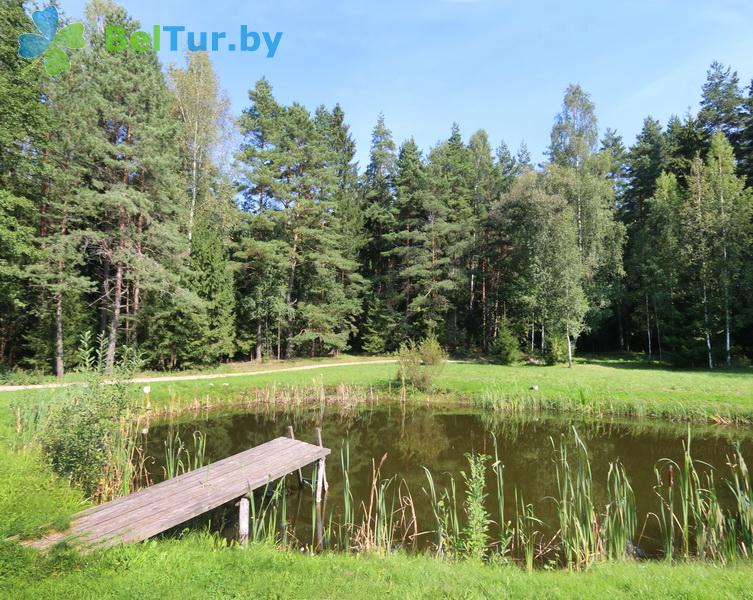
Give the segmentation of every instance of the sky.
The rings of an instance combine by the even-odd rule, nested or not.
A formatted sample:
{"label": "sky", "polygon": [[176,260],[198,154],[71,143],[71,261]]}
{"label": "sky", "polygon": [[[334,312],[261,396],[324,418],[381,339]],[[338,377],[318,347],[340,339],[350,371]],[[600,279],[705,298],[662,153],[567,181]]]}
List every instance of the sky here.
{"label": "sky", "polygon": [[[309,107],[342,105],[355,140],[362,169],[367,161],[371,132],[381,111],[398,144],[412,135],[425,152],[448,135],[455,121],[466,139],[479,128],[486,129],[495,148],[503,140],[514,150],[525,140],[536,164],[544,159],[552,123],[561,106],[563,92],[569,83],[580,83],[595,103],[601,131],[611,126],[631,145],[646,115],[665,121],[672,115],[696,110],[706,72],[713,59],[734,67],[746,87],[753,75],[753,3],[748,0],[673,0],[612,0],[555,2],[524,0],[335,0],[123,0],[119,2],[150,32],[154,25],[180,25],[197,32],[227,31],[229,37],[237,37],[242,24],[252,31],[284,32],[275,55],[221,51],[209,54],[237,115],[248,105],[248,90],[263,75],[271,82],[279,102],[298,101]],[[85,0],[60,0],[64,12],[73,19],[83,18]],[[160,56],[164,64],[184,62],[184,54],[169,51],[165,33]]]}

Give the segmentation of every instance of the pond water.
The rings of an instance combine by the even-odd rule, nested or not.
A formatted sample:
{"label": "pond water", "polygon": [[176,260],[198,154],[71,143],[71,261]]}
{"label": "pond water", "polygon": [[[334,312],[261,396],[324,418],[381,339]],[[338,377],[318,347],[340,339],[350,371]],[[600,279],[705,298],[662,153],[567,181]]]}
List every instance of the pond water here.
{"label": "pond water", "polygon": [[[598,508],[606,503],[606,482],[610,463],[618,460],[624,465],[636,496],[639,538],[635,543],[649,556],[656,556],[660,549],[658,520],[651,515],[659,510],[654,467],[663,458],[681,462],[689,428],[645,421],[596,421],[550,417],[515,417],[491,414],[487,411],[431,405],[374,404],[349,410],[334,407],[287,410],[262,410],[232,414],[208,414],[180,422],[152,424],[144,438],[145,451],[153,460],[149,467],[154,482],[164,479],[165,441],[177,433],[192,455],[195,431],[206,435],[206,461],[213,462],[286,434],[287,425],[293,425],[297,438],[315,444],[315,427],[322,426],[324,444],[333,450],[326,467],[330,487],[325,506],[325,523],[341,520],[343,505],[343,474],[340,461],[341,449],[348,445],[350,457],[349,482],[359,521],[362,501],[368,503],[372,482],[373,460],[378,464],[385,455],[380,479],[394,477],[405,482],[414,502],[419,532],[433,530],[434,522],[424,467],[431,471],[438,487],[449,486],[450,476],[455,476],[461,505],[463,497],[462,471],[468,471],[467,453],[494,455],[493,435],[497,441],[499,459],[505,466],[506,520],[515,519],[515,491],[531,502],[550,533],[557,530],[557,511],[552,497],[557,493],[556,450],[561,441],[573,442],[573,427],[587,447],[593,474],[593,488]],[[748,429],[693,425],[690,429],[692,457],[716,469],[719,494],[724,500],[728,457],[733,454],[733,443],[739,440],[745,461],[753,465],[753,439]],[[313,491],[307,486],[300,492],[294,475],[286,478],[288,492],[287,523],[302,546],[312,539]],[[214,516],[213,524],[232,536],[237,526],[236,508]],[[495,476],[489,467],[487,481],[487,507],[492,519],[498,520]],[[431,532],[419,537],[416,546],[426,548],[434,541]],[[303,476],[310,479],[311,468]]]}

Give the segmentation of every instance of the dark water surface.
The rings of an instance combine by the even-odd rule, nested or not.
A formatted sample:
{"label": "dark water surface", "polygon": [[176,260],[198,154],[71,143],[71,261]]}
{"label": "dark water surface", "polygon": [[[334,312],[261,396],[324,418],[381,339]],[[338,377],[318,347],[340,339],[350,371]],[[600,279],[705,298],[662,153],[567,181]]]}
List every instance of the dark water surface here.
{"label": "dark water surface", "polygon": [[[324,444],[333,450],[326,467],[330,488],[327,498],[325,522],[337,522],[343,510],[343,477],[340,459],[341,450],[347,443],[350,453],[349,482],[360,522],[360,502],[368,502],[372,481],[372,459],[378,463],[386,453],[381,477],[404,479],[414,500],[419,530],[426,531],[434,528],[433,512],[424,489],[428,489],[424,466],[431,471],[439,488],[448,486],[452,474],[456,479],[462,503],[462,470],[468,471],[467,453],[495,454],[492,439],[496,435],[500,460],[505,466],[506,520],[515,519],[515,490],[535,506],[536,515],[546,523],[550,532],[557,531],[557,517],[553,497],[557,492],[554,446],[564,439],[572,441],[574,427],[588,448],[593,475],[593,486],[597,507],[603,508],[606,501],[606,483],[610,463],[619,460],[625,467],[635,493],[638,511],[639,546],[652,556],[658,552],[658,521],[650,515],[659,510],[654,467],[664,457],[681,462],[689,428],[648,421],[593,421],[567,418],[495,416],[486,411],[422,405],[403,408],[397,403],[345,410],[335,407],[204,415],[191,420],[151,425],[144,441],[149,455],[155,459],[150,468],[154,482],[164,479],[165,439],[177,432],[192,454],[194,431],[206,434],[206,461],[213,462],[286,434],[287,425],[293,425],[298,438],[315,444],[315,426],[322,426]],[[717,470],[717,486],[723,498],[726,492],[727,458],[732,455],[734,441],[740,441],[745,460],[753,465],[753,437],[749,429],[714,426],[690,426],[692,457]],[[302,544],[311,539],[312,491],[306,487],[300,493],[294,476],[288,477],[288,523]],[[491,517],[498,521],[495,478],[490,468],[487,479],[488,507]],[[222,528],[231,534],[235,526],[233,508]],[[422,537],[418,545],[426,547],[434,539],[430,533]],[[303,476],[311,477],[311,468]]]}

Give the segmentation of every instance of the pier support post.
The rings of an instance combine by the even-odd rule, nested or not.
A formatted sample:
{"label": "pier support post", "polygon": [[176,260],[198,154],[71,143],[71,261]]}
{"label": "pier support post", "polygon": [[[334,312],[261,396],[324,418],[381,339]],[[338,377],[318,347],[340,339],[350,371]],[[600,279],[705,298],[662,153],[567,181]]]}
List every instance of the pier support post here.
{"label": "pier support post", "polygon": [[239,506],[239,543],[244,547],[248,547],[249,537],[250,513],[250,501],[248,496],[245,496],[240,499]]}
{"label": "pier support post", "polygon": [[322,494],[324,482],[325,465],[325,461],[323,458],[318,460],[317,465],[317,475],[316,498],[316,503],[320,504],[322,500]]}
{"label": "pier support post", "polygon": [[[304,484],[304,481],[301,469],[298,469],[297,472],[299,487],[302,488]],[[291,440],[295,440],[295,436],[293,427],[289,425],[287,428],[288,436]]]}
{"label": "pier support post", "polygon": [[[325,462],[323,458],[321,462],[322,473],[323,477],[323,483],[324,493],[328,492],[329,487],[327,478],[326,473]],[[322,437],[322,433],[321,428],[317,427],[316,430],[317,444],[318,442],[319,447],[323,447]]]}

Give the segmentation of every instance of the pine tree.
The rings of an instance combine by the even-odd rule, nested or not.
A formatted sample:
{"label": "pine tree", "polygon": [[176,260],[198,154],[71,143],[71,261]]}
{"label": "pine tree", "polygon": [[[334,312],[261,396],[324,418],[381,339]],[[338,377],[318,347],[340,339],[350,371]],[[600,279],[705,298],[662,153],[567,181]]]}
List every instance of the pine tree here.
{"label": "pine tree", "polygon": [[473,158],[470,150],[463,142],[458,125],[454,123],[449,139],[433,149],[429,156],[428,174],[430,183],[431,207],[428,211],[432,229],[431,233],[435,283],[434,287],[437,300],[442,312],[446,311],[443,339],[450,348],[467,347],[465,328],[470,300],[472,233],[475,228],[473,221]]}
{"label": "pine tree", "polygon": [[[269,85],[262,81],[258,83],[250,98],[260,100],[261,105],[253,104],[244,114],[240,127],[246,141],[238,158],[244,162],[246,178],[244,196],[258,200],[257,211],[269,232],[264,242],[275,240],[286,258],[284,308],[276,311],[285,319],[279,326],[279,337],[284,336],[285,356],[289,358],[303,352],[316,355],[342,351],[348,347],[350,337],[355,331],[355,319],[359,313],[363,279],[356,271],[357,264],[343,254],[344,242],[342,229],[338,224],[333,201],[338,187],[337,159],[328,118],[313,119],[302,105],[281,106],[274,100]],[[252,243],[247,245],[249,250],[256,251],[265,247]],[[270,170],[267,165],[273,161],[276,168]]]}
{"label": "pine tree", "polygon": [[698,116],[700,126],[706,131],[709,141],[713,133],[721,131],[737,149],[743,127],[743,108],[744,98],[736,72],[714,60],[707,72],[707,78],[702,89],[701,107]]}
{"label": "pine tree", "polygon": [[[108,334],[106,363],[108,369],[112,369],[121,332],[128,343],[135,343],[146,293],[171,294],[177,303],[188,296],[180,289],[180,273],[184,266],[187,247],[179,229],[186,206],[174,200],[181,197],[174,166],[178,161],[174,152],[176,128],[170,117],[170,98],[168,89],[155,54],[126,50],[115,54],[104,48],[104,28],[108,25],[121,25],[130,33],[139,27],[122,9],[108,0],[95,0],[86,8],[90,31],[90,50],[85,57],[88,71],[88,93],[97,112],[97,127],[85,132],[82,143],[97,150],[94,161],[89,167],[88,185],[79,192],[82,202],[96,209],[87,235],[92,243],[90,258],[96,261],[102,294],[101,317]],[[151,335],[158,335],[151,326]]]}

